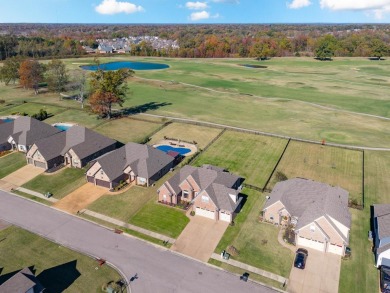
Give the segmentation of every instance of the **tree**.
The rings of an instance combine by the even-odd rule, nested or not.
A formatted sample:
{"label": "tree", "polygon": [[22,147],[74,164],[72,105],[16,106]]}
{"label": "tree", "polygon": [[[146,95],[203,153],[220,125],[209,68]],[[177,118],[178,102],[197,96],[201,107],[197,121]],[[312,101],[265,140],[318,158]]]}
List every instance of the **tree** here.
{"label": "tree", "polygon": [[381,39],[377,38],[373,40],[372,39],[370,46],[371,52],[371,56],[378,58],[378,60],[379,60],[389,52],[389,48],[388,47]]}
{"label": "tree", "polygon": [[89,101],[92,109],[94,112],[111,119],[112,107],[113,104],[123,105],[126,95],[127,87],[124,81],[135,72],[127,69],[121,69],[117,71],[104,71],[99,69],[95,72],[91,74],[90,86],[92,90],[92,94]]}
{"label": "tree", "polygon": [[13,57],[6,59],[3,64],[3,67],[0,68],[0,80],[4,82],[7,86],[12,80],[14,84],[19,77],[20,59],[17,57]]}
{"label": "tree", "polygon": [[49,90],[54,91],[58,93],[65,90],[66,86],[69,81],[69,77],[66,68],[65,64],[60,60],[53,60],[48,64],[47,69],[47,82]]}
{"label": "tree", "polygon": [[81,104],[81,108],[84,108],[85,92],[86,90],[87,80],[85,72],[84,71],[76,75],[75,90],[79,91],[78,92],[78,100],[79,100]]}
{"label": "tree", "polygon": [[39,94],[39,83],[41,83],[44,79],[43,75],[45,70],[45,67],[37,61],[35,60],[24,60],[20,65],[19,72],[20,80],[20,84],[25,88],[35,89],[34,90],[35,94]]}
{"label": "tree", "polygon": [[315,54],[318,59],[323,60],[331,59],[334,55],[337,48],[337,39],[332,35],[327,35],[323,37],[322,37],[317,41],[316,45]]}

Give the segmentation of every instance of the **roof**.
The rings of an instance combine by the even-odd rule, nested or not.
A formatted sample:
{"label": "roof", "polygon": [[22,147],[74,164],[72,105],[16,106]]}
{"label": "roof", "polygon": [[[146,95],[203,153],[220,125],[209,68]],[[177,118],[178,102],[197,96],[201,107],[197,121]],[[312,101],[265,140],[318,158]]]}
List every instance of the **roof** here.
{"label": "roof", "polygon": [[21,116],[13,121],[5,124],[2,124],[1,127],[7,126],[8,124],[13,126],[11,132],[7,137],[11,136],[17,144],[29,146],[34,144],[38,140],[45,138],[60,132],[58,129],[50,125],[30,117],[25,116]]}
{"label": "roof", "polygon": [[32,288],[34,288],[34,292],[41,292],[45,289],[43,287],[34,275],[29,268],[24,268],[2,284],[0,286],[0,292],[17,292],[24,293],[28,291]]}
{"label": "roof", "polygon": [[382,238],[390,237],[390,204],[374,204],[373,207],[373,211],[375,219],[376,217],[378,228],[378,235],[379,239],[384,239]]}
{"label": "roof", "polygon": [[8,140],[9,136],[13,134],[13,122],[9,122],[7,123],[2,123],[0,126],[0,145],[4,144],[4,143],[8,142]]}
{"label": "roof", "polygon": [[34,144],[37,146],[38,150],[45,159],[45,160],[49,160],[59,156],[64,156],[71,148],[81,160],[103,149],[116,143],[116,141],[84,127],[75,125],[65,131],[64,131],[38,141]]}
{"label": "roof", "polygon": [[173,176],[164,184],[173,194],[179,194],[181,191],[180,184],[191,176],[199,187],[201,191],[206,191],[207,193],[218,208],[233,212],[236,208],[238,204],[233,201],[229,195],[229,194],[238,195],[238,191],[232,188],[238,180],[243,180],[242,178],[234,174],[225,171],[225,169],[210,165],[204,165],[201,167],[195,167],[186,165],[177,173]]}
{"label": "roof", "polygon": [[276,184],[270,196],[270,198],[265,205],[264,209],[279,201],[281,201],[291,216],[299,217],[296,229],[299,229],[307,225],[322,216],[328,216],[327,221],[331,217],[350,229],[351,221],[351,217],[348,208],[348,192],[340,187],[334,187],[327,184],[301,178],[295,178],[289,180],[283,181]]}
{"label": "roof", "polygon": [[163,168],[174,161],[174,158],[168,155],[164,152],[154,148],[152,146],[133,143],[129,143],[124,146],[101,157],[97,161],[110,180],[113,180],[121,176],[126,168],[130,166],[134,173],[138,176],[145,178],[149,178],[156,174]]}

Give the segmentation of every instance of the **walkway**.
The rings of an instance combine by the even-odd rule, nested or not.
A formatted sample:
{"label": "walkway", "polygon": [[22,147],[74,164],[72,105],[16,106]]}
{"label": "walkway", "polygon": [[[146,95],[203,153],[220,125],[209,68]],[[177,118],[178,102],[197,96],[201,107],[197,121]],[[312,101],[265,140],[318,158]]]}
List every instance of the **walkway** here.
{"label": "walkway", "polygon": [[101,258],[121,272],[127,282],[132,277],[137,274],[138,278],[130,283],[132,293],[155,292],[163,293],[174,292],[194,293],[203,292],[214,292],[267,293],[276,292],[272,289],[253,282],[242,282],[237,275],[232,274],[203,263],[182,256],[163,248],[158,248],[132,237],[115,233],[111,230],[85,220],[24,198],[0,191],[0,218],[4,220],[45,238],[58,244],[95,258]]}
{"label": "walkway", "polygon": [[285,242],[283,239],[283,234],[285,230],[284,229],[280,229],[278,235],[278,240],[279,244],[290,250],[295,254],[297,248],[294,246],[290,244]]}
{"label": "walkway", "polygon": [[163,241],[170,241],[168,242],[173,243],[177,240],[176,239],[154,232],[139,227],[107,216],[99,213],[94,212],[90,210],[85,209],[80,211],[83,215],[84,214],[91,216],[95,218],[100,219],[118,226],[133,230],[138,232],[152,237]]}
{"label": "walkway", "polygon": [[16,190],[24,193],[29,194],[34,196],[51,202],[54,203],[58,201],[59,200],[51,197],[49,198],[40,193],[21,187],[19,187],[14,190]]}
{"label": "walkway", "polygon": [[258,268],[251,266],[241,262],[236,261],[232,259],[226,260],[222,258],[221,257],[221,256],[215,253],[213,253],[211,257],[212,258],[221,262],[240,268],[246,271],[254,273],[265,277],[276,281],[282,284],[287,284],[288,281],[289,280],[285,278],[267,271],[262,270]]}

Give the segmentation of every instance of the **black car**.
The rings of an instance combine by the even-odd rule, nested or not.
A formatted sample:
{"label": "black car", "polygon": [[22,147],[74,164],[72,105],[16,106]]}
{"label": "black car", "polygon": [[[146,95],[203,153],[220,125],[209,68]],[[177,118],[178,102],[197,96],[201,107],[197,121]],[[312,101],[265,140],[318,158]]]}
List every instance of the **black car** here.
{"label": "black car", "polygon": [[306,249],[300,248],[296,251],[296,256],[294,262],[294,267],[301,269],[303,269],[305,268],[306,260],[308,256],[308,252]]}
{"label": "black car", "polygon": [[240,275],[240,280],[245,281],[243,282],[247,282],[250,274],[246,272],[241,276]]}

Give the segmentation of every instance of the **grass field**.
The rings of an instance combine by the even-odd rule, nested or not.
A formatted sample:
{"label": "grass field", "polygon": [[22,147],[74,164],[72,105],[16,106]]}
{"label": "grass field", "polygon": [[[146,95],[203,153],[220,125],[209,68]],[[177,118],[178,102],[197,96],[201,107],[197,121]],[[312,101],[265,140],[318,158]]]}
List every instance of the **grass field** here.
{"label": "grass field", "polygon": [[8,175],[22,167],[26,165],[26,161],[25,156],[23,153],[15,152],[0,158],[0,178],[2,178]]}
{"label": "grass field", "polygon": [[112,280],[116,281],[122,278],[118,273],[106,265],[96,270],[97,265],[96,261],[88,257],[72,251],[19,228],[14,227],[10,227],[0,232],[0,239],[4,239],[0,244],[0,251],[1,277],[9,273],[28,267],[32,266],[38,279],[46,289],[45,292],[84,292],[87,287],[89,292],[101,292],[102,285]]}
{"label": "grass field", "polygon": [[9,115],[13,114],[14,113],[27,113],[28,115],[32,115],[38,113],[42,109],[46,111],[50,115],[54,115],[64,110],[62,108],[46,104],[42,104],[24,103],[26,104],[21,104],[14,107],[4,109],[2,112],[0,107],[0,116]]}
{"label": "grass field", "polygon": [[172,123],[165,127],[154,135],[149,143],[150,144],[155,144],[164,139],[165,136],[171,138],[173,138],[190,142],[196,141],[198,147],[202,149],[208,145],[222,130],[218,129],[200,126],[188,124]]}
{"label": "grass field", "polygon": [[200,166],[204,164],[211,164],[225,168],[232,172],[245,178],[247,183],[263,188],[273,169],[276,165],[287,143],[287,140],[263,136],[227,131],[205,152],[196,160],[195,165]]}
{"label": "grass field", "polygon": [[121,118],[98,126],[94,130],[102,134],[124,143],[131,142],[143,142],[151,133],[157,129],[162,126],[162,124],[149,122],[125,118]]}
{"label": "grass field", "polygon": [[[264,195],[258,192],[244,188],[243,193],[247,195],[247,200],[241,211],[236,217],[234,226],[229,226],[227,230],[216,248],[215,252],[219,254],[222,250],[226,250],[229,245],[232,245],[240,251],[238,256],[233,257],[233,259],[288,278],[293,260],[293,253],[288,249],[281,246],[278,242],[277,238],[279,230],[278,227],[259,222],[258,219],[260,212],[266,200]],[[268,242],[265,244],[261,243],[264,240]]]}
{"label": "grass field", "polygon": [[351,199],[355,199],[362,204],[362,182],[363,170],[362,162],[363,157],[362,152],[338,148],[291,141],[271,180],[270,185],[266,187],[272,189],[277,180],[275,176],[278,171],[283,173],[289,178],[301,177],[327,183],[334,186],[339,186],[347,190]]}
{"label": "grass field", "polygon": [[86,183],[85,174],[85,169],[70,168],[66,168],[55,174],[43,174],[39,175],[33,179],[22,186],[22,187],[41,193],[51,192],[56,199],[60,199],[67,195],[71,192],[75,190],[79,187]]}
{"label": "grass field", "polygon": [[60,113],[56,114],[56,115],[45,120],[45,122],[51,124],[61,122],[67,122],[77,124],[85,127],[92,128],[96,127],[97,125],[106,122],[103,120],[99,120],[96,115],[80,109],[77,110],[73,109],[65,109]]}

